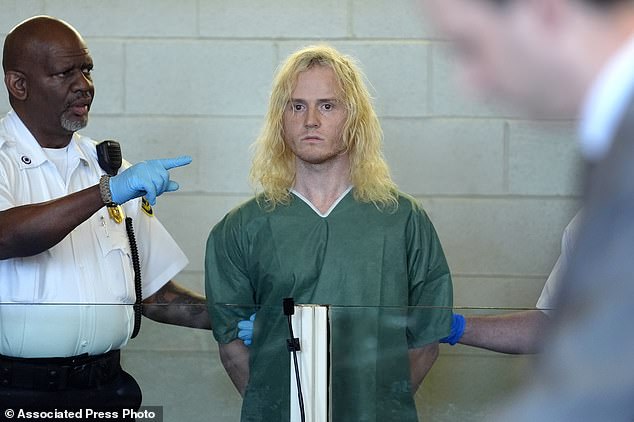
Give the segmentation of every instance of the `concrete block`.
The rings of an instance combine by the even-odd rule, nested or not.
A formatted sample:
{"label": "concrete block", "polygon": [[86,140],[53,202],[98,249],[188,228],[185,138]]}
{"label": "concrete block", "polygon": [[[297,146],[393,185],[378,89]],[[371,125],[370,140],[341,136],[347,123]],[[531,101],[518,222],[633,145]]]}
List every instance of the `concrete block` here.
{"label": "concrete block", "polygon": [[200,35],[205,37],[254,38],[341,38],[348,35],[348,11],[347,2],[335,0],[327,0],[319,2],[314,2],[307,0],[300,0],[291,2],[275,1],[217,0],[212,2],[208,1],[199,1],[199,13]]}
{"label": "concrete block", "polygon": [[576,139],[576,131],[574,123],[518,122],[510,122],[509,159],[509,187],[511,193],[522,195],[580,195],[583,171],[581,155]]}
{"label": "concrete block", "polygon": [[424,38],[436,38],[436,32],[425,15],[421,2],[417,0],[403,0],[396,2],[385,0],[352,0],[352,28],[354,37],[363,38],[417,39]]}
{"label": "concrete block", "polygon": [[560,243],[563,230],[580,206],[575,200],[567,199],[505,198],[494,199],[490,198],[427,198],[421,200],[437,230],[450,266],[452,273],[467,276],[483,276],[498,275],[512,278],[518,276],[535,276],[543,277],[550,272],[560,252]]}
{"label": "concrete block", "polygon": [[401,190],[413,194],[501,194],[504,189],[504,162],[503,125],[501,121],[491,120],[441,119],[392,119],[386,118],[382,120],[385,137],[384,150],[393,175]]}
{"label": "concrete block", "polygon": [[[374,98],[375,110],[381,116],[388,117],[421,117],[427,115],[427,65],[428,45],[423,42],[402,43],[392,42],[387,43],[335,41],[330,44],[343,53],[351,56],[356,59],[361,69],[367,77],[366,83],[371,94]],[[279,45],[279,63],[283,62],[290,54],[300,48],[312,43],[284,42]]]}
{"label": "concrete block", "polygon": [[191,37],[197,35],[197,0],[181,0],[177,2],[169,0],[138,0],[133,2],[124,0],[113,0],[98,2],[87,0],[68,1],[46,0],[46,13],[70,22],[83,36],[116,37]]}
{"label": "concrete block", "polygon": [[204,257],[207,239],[212,227],[216,224],[235,206],[247,200],[251,196],[220,196],[180,194],[174,194],[160,198],[156,208],[156,214],[165,227],[188,257],[190,262],[187,271],[204,271]]}
{"label": "concrete block", "polygon": [[194,161],[186,167],[174,170],[175,178],[181,185],[181,192],[241,193],[249,195],[253,191],[247,179],[251,162],[250,145],[254,142],[262,123],[261,118],[202,118],[180,117],[117,117],[95,116],[85,132],[97,139],[114,138],[121,142],[124,155],[130,162],[138,162],[146,159],[175,156],[187,154],[193,157]]}
{"label": "concrete block", "polygon": [[126,50],[126,109],[128,113],[139,114],[204,115],[239,116],[263,116],[270,90],[275,52],[272,44],[263,42],[164,41],[166,42],[136,42],[128,44]]}
{"label": "concrete block", "polygon": [[[199,158],[201,145],[198,138],[189,135],[189,129],[196,130],[201,127],[198,123],[175,118],[150,118],[95,115],[91,116],[89,124],[82,133],[98,141],[106,139],[114,139],[120,143],[124,159],[133,164],[144,160],[189,155]],[[190,165],[172,170],[170,176],[181,185],[181,192],[192,191],[199,191],[199,172],[200,160],[194,160]]]}
{"label": "concrete block", "polygon": [[3,114],[2,115],[7,112],[10,108],[8,94],[3,85],[0,89],[0,114]]}
{"label": "concrete block", "polygon": [[4,0],[2,3],[2,12],[0,15],[0,34],[2,34],[2,43],[4,43],[4,38],[8,32],[20,22],[32,16],[44,14],[46,10],[44,0]]}
{"label": "concrete block", "polygon": [[[538,299],[547,276],[529,277],[499,278],[453,275],[454,289],[454,308],[464,307],[471,308],[475,307],[498,308],[534,308]],[[465,311],[457,311],[463,313]]]}
{"label": "concrete block", "polygon": [[252,159],[251,145],[255,142],[263,122],[261,118],[228,119],[224,118],[208,122],[200,129],[205,131],[205,135],[201,136],[200,156],[195,159],[200,160],[198,188],[204,192],[227,193],[232,194],[249,195],[253,194],[253,188],[249,181],[249,175]]}
{"label": "concrete block", "polygon": [[91,110],[92,113],[113,114],[124,112],[124,71],[125,67],[123,42],[94,40],[86,40],[91,53],[95,67],[93,73],[93,80],[95,87],[95,98]]}
{"label": "concrete block", "polygon": [[445,43],[434,43],[431,49],[432,59],[432,65],[430,81],[430,114],[437,116],[455,116],[488,117],[511,116],[516,114],[491,101],[487,101],[470,96],[458,80],[458,62]]}
{"label": "concrete block", "polygon": [[205,290],[204,281],[204,271],[183,271],[173,278],[178,284],[183,286],[188,289],[193,291],[204,295]]}

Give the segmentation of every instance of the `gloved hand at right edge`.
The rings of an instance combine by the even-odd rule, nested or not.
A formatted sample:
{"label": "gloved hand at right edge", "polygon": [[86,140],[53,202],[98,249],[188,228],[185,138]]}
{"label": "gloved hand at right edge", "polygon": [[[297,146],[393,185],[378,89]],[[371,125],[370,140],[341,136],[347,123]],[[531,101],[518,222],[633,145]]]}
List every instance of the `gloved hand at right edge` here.
{"label": "gloved hand at right edge", "polygon": [[452,323],[450,335],[446,337],[439,340],[439,343],[448,343],[452,346],[459,342],[463,335],[465,330],[466,322],[464,315],[454,313],[452,319]]}
{"label": "gloved hand at right edge", "polygon": [[155,205],[157,197],[166,192],[176,191],[179,187],[178,183],[170,180],[170,175],[168,171],[173,168],[188,165],[193,160],[188,155],[175,158],[161,159],[144,161],[136,164],[130,167],[119,174],[110,178],[109,184],[113,202],[117,204],[122,204],[132,199],[145,196],[148,201],[151,205]]}

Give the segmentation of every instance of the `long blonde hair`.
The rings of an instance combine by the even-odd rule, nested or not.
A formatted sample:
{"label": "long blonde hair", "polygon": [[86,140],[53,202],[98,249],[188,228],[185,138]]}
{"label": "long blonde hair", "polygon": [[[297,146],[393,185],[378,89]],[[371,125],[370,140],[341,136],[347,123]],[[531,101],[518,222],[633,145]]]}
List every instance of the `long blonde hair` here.
{"label": "long blonde hair", "polygon": [[355,199],[364,202],[371,202],[381,208],[397,206],[397,188],[391,177],[381,149],[383,134],[377,117],[373,108],[370,95],[363,81],[363,75],[353,60],[327,45],[319,45],[304,48],[292,54],[279,69],[274,80],[264,127],[254,146],[255,154],[250,174],[253,183],[261,186],[263,193],[260,197],[270,209],[281,204],[288,204],[291,198],[289,190],[295,181],[295,155],[285,144],[283,130],[283,116],[296,84],[298,75],[316,65],[329,67],[333,69],[347,114],[343,132],[343,144],[350,160],[350,176],[354,189]]}

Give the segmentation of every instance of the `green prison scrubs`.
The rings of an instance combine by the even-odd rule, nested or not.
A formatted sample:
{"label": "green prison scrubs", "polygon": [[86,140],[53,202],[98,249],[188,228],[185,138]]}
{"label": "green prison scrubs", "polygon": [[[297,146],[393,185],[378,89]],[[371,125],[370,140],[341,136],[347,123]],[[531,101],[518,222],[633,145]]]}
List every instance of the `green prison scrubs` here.
{"label": "green prison scrubs", "polygon": [[227,344],[237,338],[237,324],[256,311],[253,343],[250,348],[250,378],[242,406],[242,421],[289,421],[290,360],[286,345],[288,329],[282,306],[283,297],[293,297],[296,303],[334,305],[330,312],[331,319],[332,421],[417,421],[417,416],[410,384],[408,348],[418,348],[449,335],[451,326],[452,284],[448,266],[439,240],[430,220],[413,198],[400,193],[397,210],[379,210],[374,204],[355,201],[352,190],[336,206],[327,217],[321,217],[306,203],[294,195],[290,204],[267,212],[253,199],[231,211],[212,230],[207,243],[206,258],[206,291],[216,341]]}

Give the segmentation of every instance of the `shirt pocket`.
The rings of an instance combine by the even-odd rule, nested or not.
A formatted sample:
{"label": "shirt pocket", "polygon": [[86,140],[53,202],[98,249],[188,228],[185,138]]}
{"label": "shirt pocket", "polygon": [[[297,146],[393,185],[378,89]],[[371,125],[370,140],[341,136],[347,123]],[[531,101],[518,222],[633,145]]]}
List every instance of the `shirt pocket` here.
{"label": "shirt pocket", "polygon": [[0,278],[5,284],[1,290],[0,301],[5,302],[30,303],[42,301],[39,294],[40,276],[41,269],[38,261],[30,257],[27,258],[13,258],[9,264],[0,269]]}
{"label": "shirt pocket", "polygon": [[134,274],[132,262],[132,255],[129,241],[125,226],[125,222],[117,223],[109,217],[108,212],[104,210],[99,217],[99,227],[97,239],[103,256],[102,277],[106,285],[108,292],[112,295],[111,300],[117,303],[134,303],[135,299],[134,290]]}

